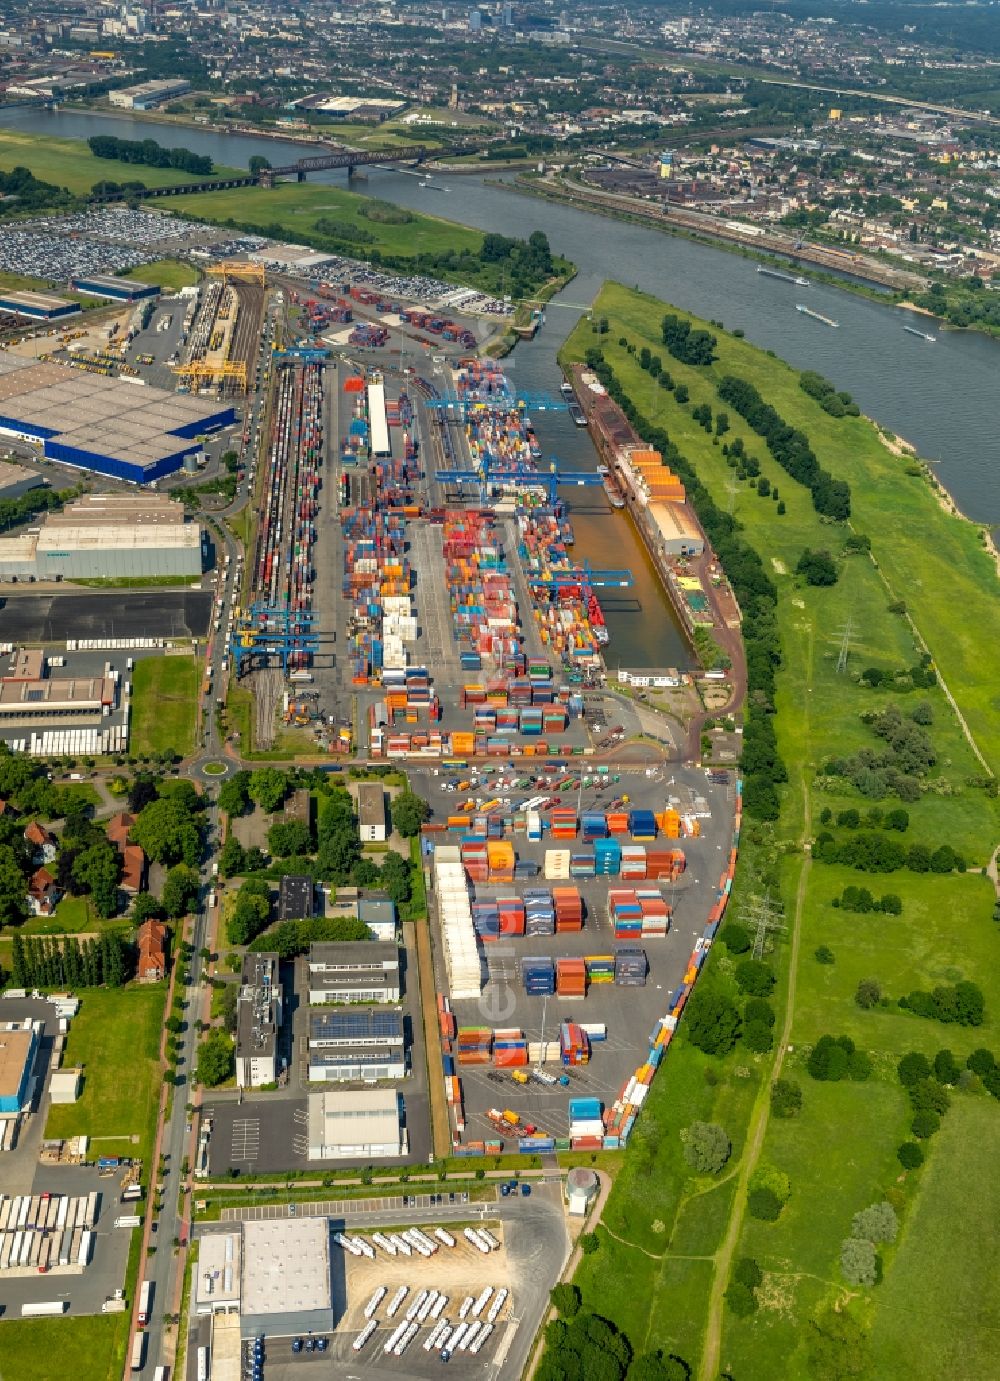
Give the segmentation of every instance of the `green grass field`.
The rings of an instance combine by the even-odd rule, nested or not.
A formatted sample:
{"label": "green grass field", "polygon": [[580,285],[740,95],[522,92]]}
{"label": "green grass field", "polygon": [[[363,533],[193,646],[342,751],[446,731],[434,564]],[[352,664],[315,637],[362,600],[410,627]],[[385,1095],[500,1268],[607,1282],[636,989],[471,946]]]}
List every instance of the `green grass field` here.
{"label": "green grass field", "polygon": [[174,293],[183,287],[195,285],[199,279],[199,272],[193,265],[176,260],[167,259],[144,265],[128,271],[123,276],[135,279],[139,281],[160,286],[166,293]]}
{"label": "green grass field", "polygon": [[[969,1356],[981,1360],[992,1343],[993,1305],[968,1312],[989,1256],[974,1232],[949,1254],[951,1313],[936,1317],[931,1300],[937,1273],[935,1237],[949,1221],[962,1241],[958,1203],[936,1198],[940,1178],[952,1175],[954,1129],[978,1119],[977,1152],[1000,1132],[1000,1114],[992,1100],[957,1093],[924,1171],[901,1183],[895,1149],[908,1134],[909,1109],[894,1072],[901,1053],[950,1048],[960,1060],[979,1045],[1000,1049],[1000,986],[992,883],[978,873],[873,875],[811,861],[803,845],[818,831],[820,811],[872,805],[845,781],[826,791],[816,779],[825,760],[879,744],[860,716],[896,701],[905,711],[922,699],[931,704],[936,762],[901,842],[952,843],[974,865],[985,865],[1000,835],[999,807],[972,780],[983,771],[941,686],[907,694],[865,689],[857,678],[866,667],[909,668],[925,643],[988,763],[1000,767],[1000,728],[983,659],[1000,629],[997,575],[974,526],[945,513],[926,478],[892,455],[865,419],[832,419],[799,388],[797,371],[718,330],[718,362],[709,368],[686,367],[667,354],[658,329],[667,304],[610,284],[594,306],[611,324],[603,339],[581,322],[565,349],[572,360],[597,343],[640,412],[665,430],[723,510],[732,509],[777,587],[783,665],[778,677],[776,729],[789,774],[780,822],[770,831],[747,825],[730,915],[738,916],[762,850],[779,850],[780,900],[799,943],[789,1050],[782,1072],[802,1084],[806,1108],[796,1121],[769,1120],[759,1078],[736,1099],[734,1071],[749,1061],[741,1047],[716,1067],[720,1082],[710,1089],[699,1083],[705,1062],[681,1037],[668,1053],[605,1211],[607,1229],[637,1244],[630,1254],[614,1243],[615,1268],[649,1274],[638,1247],[661,1256],[645,1305],[617,1289],[608,1295],[611,1314],[638,1347],[671,1345],[698,1370],[707,1330],[721,1321],[707,1299],[719,1266],[719,1246],[732,1222],[739,1228],[735,1256],[753,1254],[768,1273],[757,1314],[741,1321],[723,1309],[719,1365],[737,1377],[806,1376],[804,1324],[818,1309],[846,1296],[837,1258],[855,1212],[896,1188],[906,1227],[897,1258],[887,1253],[884,1285],[853,1292],[855,1310],[885,1350],[865,1377],[944,1375],[915,1365],[920,1347],[910,1350],[911,1370],[881,1366],[904,1323],[895,1270],[924,1278],[907,1293],[926,1296],[925,1332],[937,1327],[941,1366],[955,1362],[961,1330],[972,1329]],[[687,1204],[674,1131],[698,1116],[720,1121],[733,1139],[735,1172],[752,1107],[764,1134],[760,1159],[787,1171],[793,1196],[774,1225],[744,1216],[745,1200],[728,1180]],[[852,484],[852,529],[870,536],[874,558],[841,555],[847,530],[817,517],[809,493],[776,465],[763,442],[716,394],[715,381],[728,372],[749,379],[788,422],[806,432],[823,467]],[[876,977],[887,998],[971,977],[986,993],[986,1022],[980,1029],[944,1026],[887,1006],[864,1012],[853,1000],[858,981]],[[803,1067],[809,1046],[825,1032],[849,1034],[874,1059],[875,1075],[864,1084],[817,1085]],[[690,414],[702,402],[729,415],[728,443],[738,436],[786,505],[786,512],[735,475],[721,449]],[[902,916],[856,915],[831,905],[849,883],[901,896]],[[838,561],[838,584],[810,588],[793,570],[804,547],[829,549]],[[685,405],[659,386],[618,341],[623,335],[635,349],[647,346],[691,395]],[[607,1277],[586,1262],[578,1276],[588,1305],[600,1310]],[[789,988],[789,945],[779,938],[771,956],[779,972],[778,1010]],[[836,671],[843,629],[850,617],[853,628],[847,674]],[[669,1242],[658,1247],[650,1240],[654,1221],[669,1221]],[[723,980],[731,962],[723,949],[713,955],[710,971]],[[832,949],[836,963],[821,966],[813,956],[820,944]],[[909,618],[889,609],[904,599]],[[983,1167],[955,1178],[982,1179]]]}
{"label": "green grass field", "polygon": [[77,1104],[51,1106],[45,1136],[62,1138],[83,1134],[95,1139],[113,1138],[101,1146],[104,1153],[137,1155],[148,1160],[151,1149],[158,1095],[162,1079],[158,1057],[164,1010],[165,984],[130,985],[122,989],[88,989],[82,994],[80,1011],[71,1023],[63,1064],[84,1067],[84,1089]]}
{"label": "green grass field", "polygon": [[63,1318],[6,1319],[0,1333],[0,1376],[18,1381],[50,1381],[54,1374],[72,1375],[75,1381],[116,1381],[123,1373],[127,1335],[127,1315],[99,1315]]}
{"label": "green grass field", "polygon": [[194,657],[178,656],[145,657],[136,662],[133,677],[133,718],[131,748],[134,754],[158,753],[170,749],[184,756],[193,749],[197,698],[199,690],[201,667]]}
{"label": "green grass field", "polygon": [[[76,196],[89,193],[94,184],[101,181],[140,181],[149,187],[173,185],[191,181],[191,175],[179,170],[148,167],[95,157],[83,140],[34,135],[11,129],[2,129],[0,133],[0,169],[7,172],[17,166],[27,166],[38,179],[67,189]],[[183,146],[182,131],[178,131],[177,145]]]}

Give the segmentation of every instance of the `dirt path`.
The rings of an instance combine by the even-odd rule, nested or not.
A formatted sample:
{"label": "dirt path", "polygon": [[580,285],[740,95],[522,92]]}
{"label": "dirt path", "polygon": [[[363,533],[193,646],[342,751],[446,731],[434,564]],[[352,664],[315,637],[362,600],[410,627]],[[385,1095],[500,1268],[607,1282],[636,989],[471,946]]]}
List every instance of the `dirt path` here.
{"label": "dirt path", "polygon": [[[704,1345],[698,1375],[700,1381],[714,1381],[719,1372],[725,1291],[744,1220],[748,1184],[759,1160],[769,1120],[771,1086],[780,1075],[794,1020],[802,918],[812,858],[806,853],[800,873],[790,933],[789,978],[787,996],[777,1052],[770,1078],[761,1088],[753,1107],[732,1210],[725,1238],[715,1255],[715,1268],[710,1295]],[[811,836],[811,809],[807,784],[802,780],[803,808],[802,843]],[[811,634],[808,664],[812,664],[812,638]],[[808,710],[808,697],[803,702]]]}

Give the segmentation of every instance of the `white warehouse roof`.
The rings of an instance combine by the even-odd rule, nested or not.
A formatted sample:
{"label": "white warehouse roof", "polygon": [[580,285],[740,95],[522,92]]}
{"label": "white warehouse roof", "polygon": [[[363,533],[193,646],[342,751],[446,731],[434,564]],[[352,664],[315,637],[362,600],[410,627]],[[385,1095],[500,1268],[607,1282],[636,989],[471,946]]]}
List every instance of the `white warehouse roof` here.
{"label": "white warehouse roof", "polygon": [[242,1311],[244,1315],[286,1314],[332,1309],[332,1291],[329,1248],[330,1228],[327,1218],[298,1217],[290,1219],[247,1221],[244,1225],[244,1251]]}

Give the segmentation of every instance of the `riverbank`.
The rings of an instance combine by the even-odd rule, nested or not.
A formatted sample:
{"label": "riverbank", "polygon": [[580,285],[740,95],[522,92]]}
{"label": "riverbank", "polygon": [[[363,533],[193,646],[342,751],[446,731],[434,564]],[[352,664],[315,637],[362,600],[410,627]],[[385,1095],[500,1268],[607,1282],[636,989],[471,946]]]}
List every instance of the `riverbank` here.
{"label": "riverbank", "polygon": [[[760,574],[730,545],[720,553],[754,588],[753,604],[773,587],[773,616],[755,611],[747,629],[751,703],[771,700],[767,719],[776,734],[775,813],[748,800],[735,887],[727,919],[657,1078],[605,1210],[597,1248],[576,1272],[584,1305],[622,1327],[638,1350],[676,1353],[705,1381],[726,1369],[738,1376],[813,1376],[813,1342],[832,1316],[850,1339],[857,1374],[893,1381],[946,1371],[945,1357],[963,1348],[973,1375],[990,1369],[991,1330],[966,1309],[987,1262],[974,1227],[951,1217],[955,1249],[946,1282],[934,1264],[949,1205],[940,1193],[955,1142],[950,1130],[920,1140],[926,1169],[902,1171],[895,1149],[912,1136],[910,1101],[895,1072],[898,1059],[912,1049],[932,1058],[947,1043],[959,1068],[975,1047],[1000,1047],[1000,991],[991,883],[978,873],[916,871],[906,851],[948,842],[973,866],[987,862],[1000,832],[998,801],[983,789],[981,755],[993,773],[1000,767],[1000,734],[982,669],[1000,629],[1000,583],[973,525],[943,509],[923,470],[863,417],[831,417],[799,386],[799,371],[724,331],[644,294],[609,284],[593,306],[610,324],[604,336],[580,322],[566,348],[575,359],[599,348],[611,385],[624,391],[639,434],[683,456],[724,524],[732,513],[739,542],[754,553]],[[788,474],[718,388],[727,375],[747,381],[787,424],[803,433],[824,470],[850,484],[851,519],[839,523],[817,514],[811,491]],[[832,760],[891,749],[867,721],[894,706],[923,724],[932,759],[917,771],[915,800],[823,767]],[[845,1282],[839,1258],[855,1217],[874,1200],[890,1202],[901,1229],[879,1250],[878,1284]],[[983,1026],[946,1028],[899,1008],[898,998],[934,985],[972,980],[986,995]],[[1000,1111],[976,1080],[949,1095],[946,1129],[988,1124],[991,1133],[973,1158],[980,1176],[1000,1125]],[[666,310],[717,337],[715,363],[695,367],[668,354],[659,329]],[[697,1175],[684,1160],[683,1131],[697,1120],[719,1124],[733,1150],[721,1172]],[[846,854],[860,838],[850,812],[875,849],[898,840],[899,856],[880,879],[829,857],[819,831]],[[814,1078],[805,1060],[821,1035],[848,1036],[859,1054],[849,1077]],[[764,906],[770,914],[752,1022],[738,962],[754,936],[739,933]],[[847,910],[832,901],[859,884],[897,896],[901,915]],[[835,584],[811,585],[795,571],[805,550],[831,553]],[[775,626],[781,656],[770,695],[762,635]],[[799,1092],[790,1116],[771,1099],[778,1074]],[[746,767],[760,777],[767,740],[745,738]],[[877,981],[882,1000],[866,1007],[854,998],[861,979]],[[906,810],[902,835],[883,829],[888,810]],[[917,691],[906,669],[922,666],[936,672]],[[939,1291],[941,1307],[911,1310],[906,1297],[928,1300]],[[673,387],[662,387],[649,366],[658,355]],[[869,667],[898,679],[871,690]],[[703,1000],[727,1015],[713,1026]]]}

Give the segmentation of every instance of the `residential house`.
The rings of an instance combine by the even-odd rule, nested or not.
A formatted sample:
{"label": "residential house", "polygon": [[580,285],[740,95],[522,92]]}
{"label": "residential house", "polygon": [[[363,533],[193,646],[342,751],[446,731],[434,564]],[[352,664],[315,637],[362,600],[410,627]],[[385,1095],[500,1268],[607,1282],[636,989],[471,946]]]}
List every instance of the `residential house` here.
{"label": "residential house", "polygon": [[136,822],[136,817],[128,812],[119,812],[110,818],[106,827],[106,837],[121,852],[128,842],[130,831]]}
{"label": "residential house", "polygon": [[106,836],[115,847],[122,859],[122,876],[120,885],[123,891],[130,896],[135,896],[144,889],[146,873],[146,857],[141,847],[129,842],[129,834],[136,821],[136,817],[127,812],[119,812],[110,819],[106,828]]}
{"label": "residential house", "polygon": [[139,982],[153,982],[165,977],[166,965],[167,928],[162,922],[150,918],[141,924],[137,933],[138,955],[136,977]]}
{"label": "residential house", "polygon": [[62,894],[52,873],[44,867],[39,867],[32,876],[29,882],[27,898],[28,906],[35,916],[52,916]]}
{"label": "residential house", "polygon": [[56,858],[57,848],[57,841],[55,836],[48,830],[36,821],[31,821],[24,831],[25,840],[32,848],[34,862],[42,864],[51,862]]}

